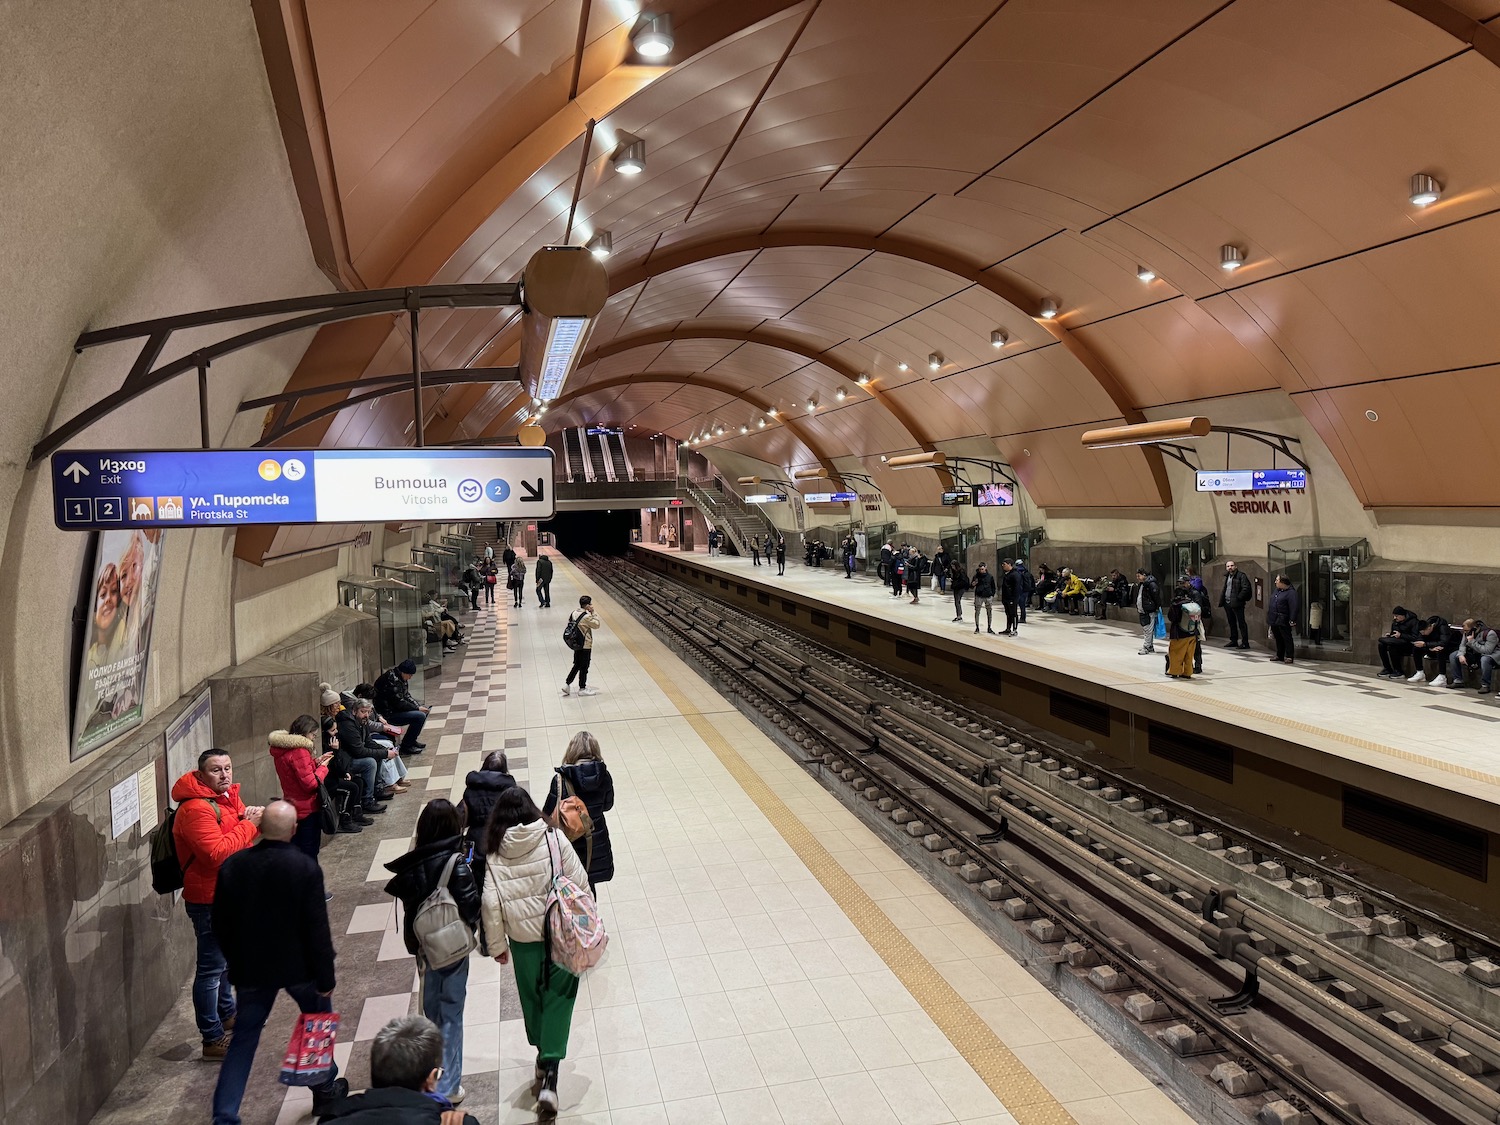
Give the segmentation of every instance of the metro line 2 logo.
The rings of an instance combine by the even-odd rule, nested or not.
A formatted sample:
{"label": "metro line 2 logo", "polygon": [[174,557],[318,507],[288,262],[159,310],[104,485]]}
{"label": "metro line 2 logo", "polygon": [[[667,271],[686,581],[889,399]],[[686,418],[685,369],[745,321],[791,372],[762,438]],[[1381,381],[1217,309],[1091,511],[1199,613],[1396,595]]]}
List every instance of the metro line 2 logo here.
{"label": "metro line 2 logo", "polygon": [[460,482],[457,487],[457,494],[459,499],[467,503],[473,503],[479,501],[484,496],[484,490],[481,484],[476,480],[469,478]]}

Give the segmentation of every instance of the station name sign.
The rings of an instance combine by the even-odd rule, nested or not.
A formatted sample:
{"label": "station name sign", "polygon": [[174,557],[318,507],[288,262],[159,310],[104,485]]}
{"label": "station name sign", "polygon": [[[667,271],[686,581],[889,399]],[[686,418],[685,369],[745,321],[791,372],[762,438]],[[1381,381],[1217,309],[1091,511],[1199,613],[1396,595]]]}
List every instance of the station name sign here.
{"label": "station name sign", "polygon": [[60,529],[80,531],[175,527],[378,522],[403,520],[544,519],[553,515],[553,452],[545,448],[372,450],[368,449],[132,451],[66,450],[51,455],[55,523]]}
{"label": "station name sign", "polygon": [[1200,471],[1196,472],[1196,492],[1246,492],[1268,490],[1301,490],[1307,487],[1308,472],[1302,469],[1270,469],[1266,470],[1244,470]]}

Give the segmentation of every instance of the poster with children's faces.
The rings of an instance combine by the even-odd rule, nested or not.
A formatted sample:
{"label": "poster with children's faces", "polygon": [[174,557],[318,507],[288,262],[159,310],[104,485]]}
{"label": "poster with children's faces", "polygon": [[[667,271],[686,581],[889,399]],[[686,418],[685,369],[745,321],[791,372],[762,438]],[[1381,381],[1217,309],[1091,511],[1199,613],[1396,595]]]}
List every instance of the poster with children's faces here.
{"label": "poster with children's faces", "polygon": [[145,687],[162,546],[161,530],[106,531],[99,536],[74,714],[72,758],[76,760],[142,723]]}

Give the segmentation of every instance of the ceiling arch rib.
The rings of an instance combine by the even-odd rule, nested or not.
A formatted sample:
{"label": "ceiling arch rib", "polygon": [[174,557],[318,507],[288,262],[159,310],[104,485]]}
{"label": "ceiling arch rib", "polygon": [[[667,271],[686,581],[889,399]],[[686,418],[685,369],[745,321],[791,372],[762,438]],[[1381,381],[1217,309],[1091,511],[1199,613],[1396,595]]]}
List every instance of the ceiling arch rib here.
{"label": "ceiling arch rib", "polygon": [[[690,324],[681,328],[650,331],[619,338],[585,353],[577,365],[582,369],[595,362],[638,348],[690,340],[727,340],[759,345],[789,352],[826,367],[858,387],[859,369],[838,357],[816,349],[788,335],[764,328],[748,329],[697,327]],[[866,392],[889,413],[923,451],[932,452],[937,448],[925,430],[904,407],[872,383],[851,393]],[[952,488],[951,475],[945,470],[939,470],[945,489]]]}
{"label": "ceiling arch rib", "polygon": [[[589,395],[622,388],[654,384],[681,386],[689,385],[715,391],[749,404],[758,411],[765,412],[771,408],[769,400],[749,389],[740,388],[730,383],[697,373],[674,374],[670,373],[626,375],[605,380],[572,390],[555,400],[550,409],[557,410]],[[800,442],[827,473],[842,489],[843,481],[831,457],[818,441],[788,415],[782,414],[779,419],[782,426]]]}

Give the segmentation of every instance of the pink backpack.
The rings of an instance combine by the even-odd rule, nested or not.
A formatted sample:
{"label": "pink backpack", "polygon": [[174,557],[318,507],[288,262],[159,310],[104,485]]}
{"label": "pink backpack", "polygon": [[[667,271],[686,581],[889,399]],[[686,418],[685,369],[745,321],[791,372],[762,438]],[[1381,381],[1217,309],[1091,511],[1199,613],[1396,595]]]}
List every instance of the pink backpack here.
{"label": "pink backpack", "polygon": [[608,940],[593,896],[564,873],[556,830],[546,832],[552,875],[552,884],[546,907],[548,952],[551,961],[577,976],[598,964],[603,956]]}

